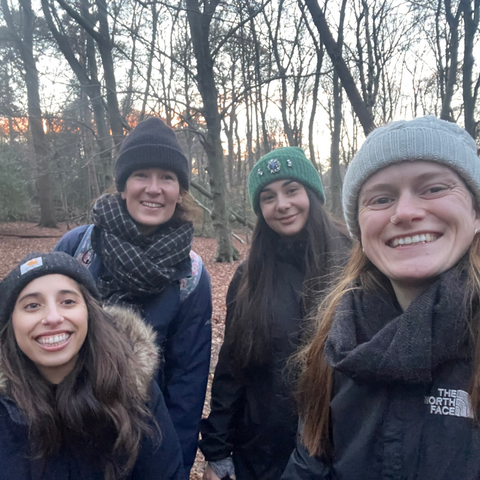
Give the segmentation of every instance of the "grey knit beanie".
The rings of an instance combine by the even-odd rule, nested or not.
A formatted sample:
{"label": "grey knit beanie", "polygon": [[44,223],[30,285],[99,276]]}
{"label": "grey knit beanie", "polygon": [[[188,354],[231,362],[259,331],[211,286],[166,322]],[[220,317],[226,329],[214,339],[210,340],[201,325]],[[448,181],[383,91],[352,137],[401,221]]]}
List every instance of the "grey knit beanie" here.
{"label": "grey knit beanie", "polygon": [[84,286],[94,298],[100,301],[101,297],[91,273],[73,257],[63,252],[53,252],[48,254],[42,253],[31,253],[24,257],[19,263],[0,283],[0,328],[8,321],[13,310],[18,296],[21,292],[29,283],[37,278],[47,275],[54,274],[61,274],[71,278],[79,284]]}
{"label": "grey knit beanie", "polygon": [[363,184],[371,175],[388,166],[406,161],[416,161],[421,160],[441,163],[451,168],[462,178],[474,194],[480,205],[480,160],[477,154],[477,145],[471,136],[463,129],[454,123],[441,120],[433,116],[427,116],[407,121],[396,121],[386,126],[375,129],[368,137],[349,165],[344,179],[343,190],[343,207],[345,220],[351,236],[355,238],[359,236],[358,214],[358,197]]}

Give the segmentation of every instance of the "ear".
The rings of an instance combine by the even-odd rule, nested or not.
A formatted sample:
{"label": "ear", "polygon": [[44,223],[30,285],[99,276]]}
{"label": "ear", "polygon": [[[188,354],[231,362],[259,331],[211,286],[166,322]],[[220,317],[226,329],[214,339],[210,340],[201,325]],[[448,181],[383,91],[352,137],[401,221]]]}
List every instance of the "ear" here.
{"label": "ear", "polygon": [[126,195],[125,190],[121,192],[121,198],[124,200],[126,200]]}
{"label": "ear", "polygon": [[178,195],[176,203],[179,204],[181,204],[183,199],[183,194],[181,190],[180,191]]}

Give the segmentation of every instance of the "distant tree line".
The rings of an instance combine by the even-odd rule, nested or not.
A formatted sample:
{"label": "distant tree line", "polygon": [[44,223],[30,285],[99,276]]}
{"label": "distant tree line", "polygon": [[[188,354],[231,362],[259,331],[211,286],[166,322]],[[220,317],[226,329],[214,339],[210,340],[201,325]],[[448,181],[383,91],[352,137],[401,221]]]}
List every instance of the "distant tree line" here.
{"label": "distant tree line", "polygon": [[0,219],[36,218],[42,226],[54,226],[59,219],[87,221],[93,200],[113,185],[113,165],[122,139],[135,124],[150,115],[158,115],[174,128],[192,167],[193,193],[210,216],[218,246],[217,260],[230,262],[235,256],[230,233],[232,219],[251,225],[252,216],[247,204],[246,181],[249,170],[260,156],[281,145],[301,146],[321,174],[326,187],[330,211],[341,216],[342,174],[364,137],[376,126],[398,118],[430,114],[462,124],[475,139],[477,135],[480,70],[476,62],[480,0],[139,0],[127,2],[116,0],[0,0],[0,197]]}

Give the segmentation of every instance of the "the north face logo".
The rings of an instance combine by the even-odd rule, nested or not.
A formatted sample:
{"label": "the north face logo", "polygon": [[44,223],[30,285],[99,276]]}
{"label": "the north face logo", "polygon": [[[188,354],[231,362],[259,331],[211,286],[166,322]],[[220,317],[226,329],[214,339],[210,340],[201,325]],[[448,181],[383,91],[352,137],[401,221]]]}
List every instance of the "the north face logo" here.
{"label": "the north face logo", "polygon": [[445,415],[469,418],[473,418],[473,414],[470,399],[468,393],[462,390],[444,389],[439,387],[438,392],[438,396],[425,396],[425,404],[429,405],[431,414]]}

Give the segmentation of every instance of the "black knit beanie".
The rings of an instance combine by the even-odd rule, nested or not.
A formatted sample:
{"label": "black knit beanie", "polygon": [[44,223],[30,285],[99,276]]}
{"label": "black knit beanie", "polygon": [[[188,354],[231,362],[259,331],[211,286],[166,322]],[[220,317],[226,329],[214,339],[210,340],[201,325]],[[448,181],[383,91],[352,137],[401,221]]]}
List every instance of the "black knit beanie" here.
{"label": "black knit beanie", "polygon": [[188,161],[183,153],[173,130],[158,118],[152,117],[139,123],[124,140],[121,146],[118,158],[115,165],[115,180],[118,192],[122,192],[129,176],[136,170],[152,168],[160,168],[174,172],[177,176],[180,185],[184,190],[189,191],[189,172]]}
{"label": "black knit beanie", "polygon": [[24,257],[20,262],[0,283],[0,329],[9,320],[19,294],[29,283],[37,278],[47,275],[54,274],[61,274],[71,278],[79,284],[84,286],[97,300],[102,300],[97,288],[94,279],[88,270],[73,257],[63,252],[54,252],[49,254],[39,253],[31,253]]}

